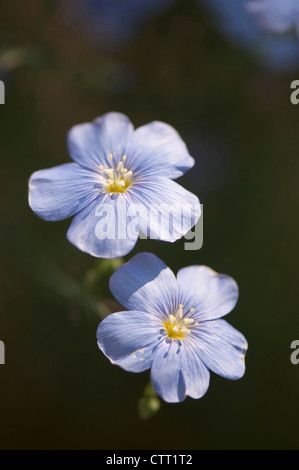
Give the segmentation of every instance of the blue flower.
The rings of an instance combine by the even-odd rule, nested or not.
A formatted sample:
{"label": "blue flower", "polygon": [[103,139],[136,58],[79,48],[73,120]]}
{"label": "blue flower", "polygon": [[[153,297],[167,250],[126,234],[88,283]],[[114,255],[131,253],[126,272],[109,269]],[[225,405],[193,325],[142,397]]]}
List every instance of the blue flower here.
{"label": "blue flower", "polygon": [[68,135],[69,152],[74,162],[35,172],[30,178],[29,187],[29,205],[40,218],[50,221],[56,221],[75,216],[67,233],[68,240],[81,250],[96,257],[109,258],[124,256],[133,249],[140,233],[155,239],[173,242],[187,233],[196,223],[200,216],[200,205],[197,197],[173,181],[194,165],[194,160],[189,154],[186,146],[178,134],[170,125],[160,122],[152,122],[135,130],[131,122],[125,115],[118,113],[108,113],[90,123],[81,124],[72,128]]}
{"label": "blue flower", "polygon": [[299,0],[248,0],[247,7],[248,11],[254,15],[262,28],[275,33],[285,33],[293,29],[299,30]]}
{"label": "blue flower", "polygon": [[[198,3],[211,11],[217,23],[218,28],[232,40],[236,44],[245,47],[251,52],[257,55],[266,66],[276,71],[287,71],[297,67],[299,63],[299,44],[298,37],[294,34],[275,34],[275,31],[286,32],[294,26],[298,25],[298,0],[197,0]],[[294,2],[295,9],[291,9],[291,4]]]}
{"label": "blue flower", "polygon": [[193,266],[181,269],[176,278],[172,271],[155,255],[148,253],[141,253],[119,268],[110,278],[110,288],[115,297],[128,311],[111,314],[100,323],[97,332],[98,346],[111,362],[130,372],[141,372],[151,368],[151,380],[156,391],[166,402],[182,402],[187,395],[193,398],[200,398],[206,393],[209,386],[210,370],[221,376],[233,380],[241,378],[245,371],[244,355],[247,349],[247,342],[243,335],[221,318],[233,309],[238,299],[238,286],[231,277],[219,274],[205,266]]}

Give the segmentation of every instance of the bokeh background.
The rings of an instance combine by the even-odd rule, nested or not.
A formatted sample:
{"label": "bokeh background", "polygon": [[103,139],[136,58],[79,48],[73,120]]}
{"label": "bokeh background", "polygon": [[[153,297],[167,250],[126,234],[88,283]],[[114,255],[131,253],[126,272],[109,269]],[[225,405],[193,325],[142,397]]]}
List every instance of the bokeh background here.
{"label": "bokeh background", "polygon": [[[292,33],[287,36],[262,31],[233,0],[228,0],[226,10],[221,9],[222,0],[79,1],[31,0],[23,4],[14,0],[0,4],[0,77],[6,84],[6,104],[0,106],[1,202],[0,242],[0,338],[6,345],[6,364],[0,367],[0,449],[298,449],[299,407],[298,403],[299,367],[290,363],[290,343],[299,337],[298,302],[298,186],[299,108],[290,103],[290,83],[299,77],[299,39]],[[247,373],[241,381],[231,382],[212,374],[209,392],[200,401],[189,399],[178,405],[163,404],[160,412],[148,421],[140,420],[137,411],[137,403],[148,381],[148,373],[131,374],[111,365],[97,348],[95,336],[101,313],[117,309],[107,285],[115,264],[103,264],[74,248],[65,238],[69,222],[49,223],[42,221],[31,212],[27,202],[28,180],[32,172],[67,162],[66,133],[73,125],[91,120],[109,110],[126,113],[137,127],[153,120],[165,121],[179,130],[196,162],[196,166],[178,181],[197,195],[204,206],[204,245],[199,251],[184,251],[184,240],[171,244],[146,240],[140,241],[126,259],[141,251],[153,251],[175,271],[190,264],[205,264],[236,279],[240,288],[240,298],[236,308],[225,318],[248,338]]]}

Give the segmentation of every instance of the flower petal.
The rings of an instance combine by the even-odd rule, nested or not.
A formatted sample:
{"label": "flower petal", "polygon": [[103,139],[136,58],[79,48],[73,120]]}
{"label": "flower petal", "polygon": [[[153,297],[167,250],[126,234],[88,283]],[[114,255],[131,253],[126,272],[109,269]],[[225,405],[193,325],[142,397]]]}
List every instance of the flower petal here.
{"label": "flower petal", "polygon": [[136,309],[148,312],[161,318],[167,314],[169,316],[169,309],[173,310],[176,303],[177,287],[177,281],[172,271],[156,256],[150,253],[139,253],[126,263],[119,268],[110,278],[110,289],[117,301],[128,309]]}
{"label": "flower petal", "polygon": [[[192,342],[203,362],[210,370],[221,376],[231,380],[236,380],[242,377],[245,371],[245,362],[244,360],[248,345],[244,336],[225,321],[223,320],[215,320],[201,323],[195,331],[195,328],[192,333]],[[191,342],[191,334],[189,339]]]}
{"label": "flower petal", "polygon": [[282,34],[295,27],[298,22],[298,2],[293,0],[284,0],[282,3],[280,0],[272,1],[274,0],[266,1],[253,0],[255,1],[247,1],[245,6],[246,10],[254,16],[257,21],[258,26],[267,31]]}
{"label": "flower petal", "polygon": [[177,277],[178,283],[182,290],[188,294],[190,294],[196,299],[198,299],[197,305],[192,306],[197,310],[200,321],[217,319],[227,314],[235,307],[239,294],[238,287],[235,281],[229,276],[217,273],[212,269],[205,266],[191,266],[179,270]]}
{"label": "flower petal", "polygon": [[136,183],[132,189],[132,199],[136,205],[136,209],[139,213],[139,228],[141,232],[150,238],[166,241],[173,242],[179,239],[187,233],[197,222],[201,214],[201,208],[200,203],[197,197],[172,180],[164,177],[156,177],[153,179],[147,178],[143,178]]}
{"label": "flower petal", "polygon": [[209,387],[210,377],[209,371],[198,355],[192,344],[188,344],[185,340],[181,350],[181,368],[184,379],[184,382],[186,386],[186,394],[192,398],[198,399],[205,395]]}
{"label": "flower petal", "polygon": [[163,176],[173,179],[180,177],[189,169],[193,167],[194,163],[194,159],[190,156],[187,148],[180,136],[174,128],[166,123],[155,121],[141,127],[135,130],[131,138],[126,151],[129,163],[133,172],[150,175]]}
{"label": "flower petal", "polygon": [[112,363],[117,365],[130,372],[141,372],[150,368],[152,363],[153,357],[160,340],[160,326],[153,316],[147,313],[138,311],[126,311],[112,314],[105,318],[100,324],[97,331],[97,343],[102,352],[109,358]]}
{"label": "flower petal", "polygon": [[100,164],[107,168],[111,168],[111,160],[109,160],[109,155],[112,154],[116,164],[124,154],[127,142],[133,132],[133,126],[129,119],[123,114],[112,112],[99,117],[91,123],[86,123],[74,126],[68,133],[68,145],[69,153],[72,159],[84,167],[97,171]]}
{"label": "flower petal", "polygon": [[114,258],[124,256],[132,250],[136,243],[138,236],[138,231],[128,231],[128,207],[129,201],[126,195],[119,193],[120,194],[102,195],[102,199],[90,205],[76,215],[71,224],[67,233],[67,237],[69,241],[82,251],[96,257],[109,258]]}
{"label": "flower petal", "polygon": [[48,169],[37,171],[31,177],[29,183],[29,204],[32,210],[40,217],[49,221],[56,221],[65,219],[72,216],[79,211],[83,209],[86,205],[95,200],[99,193],[98,186],[100,179],[96,174],[81,167],[75,163],[69,163]]}
{"label": "flower petal", "polygon": [[181,351],[182,347],[175,341],[171,341],[169,342],[163,341],[158,348],[155,354],[151,370],[151,381],[158,395],[166,402],[173,403],[180,402],[184,400],[186,396],[186,387],[181,369]]}

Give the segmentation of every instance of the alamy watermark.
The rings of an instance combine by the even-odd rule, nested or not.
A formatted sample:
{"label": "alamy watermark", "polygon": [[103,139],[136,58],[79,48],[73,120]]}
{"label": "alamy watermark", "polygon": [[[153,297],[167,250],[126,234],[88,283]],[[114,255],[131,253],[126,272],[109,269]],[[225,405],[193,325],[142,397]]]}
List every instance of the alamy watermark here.
{"label": "alamy watermark", "polygon": [[187,232],[184,237],[184,238],[189,241],[184,243],[184,249],[188,251],[193,251],[201,249],[203,245],[203,206],[201,203],[201,213],[200,217],[198,221],[192,229]]}
{"label": "alamy watermark", "polygon": [[5,104],[5,87],[4,82],[0,80],[0,104]]}
{"label": "alamy watermark", "polygon": [[291,343],[290,348],[294,350],[291,355],[290,358],[291,363],[294,365],[298,365],[299,363],[299,340],[295,340]]}
{"label": "alamy watermark", "polygon": [[203,205],[199,204],[177,204],[173,205],[161,204],[149,204],[147,207],[142,204],[131,204],[127,206],[115,208],[114,204],[101,204],[96,208],[95,215],[99,220],[95,227],[95,235],[98,240],[137,240],[138,237],[142,239],[148,238],[153,239],[173,242],[183,237],[188,241],[184,243],[184,250],[199,250],[203,244]]}
{"label": "alamy watermark", "polygon": [[291,84],[291,89],[296,90],[292,92],[290,98],[292,104],[294,105],[298,105],[299,103],[299,80],[294,80]]}
{"label": "alamy watermark", "polygon": [[3,341],[0,340],[0,365],[6,364],[5,363],[5,346],[3,342]]}

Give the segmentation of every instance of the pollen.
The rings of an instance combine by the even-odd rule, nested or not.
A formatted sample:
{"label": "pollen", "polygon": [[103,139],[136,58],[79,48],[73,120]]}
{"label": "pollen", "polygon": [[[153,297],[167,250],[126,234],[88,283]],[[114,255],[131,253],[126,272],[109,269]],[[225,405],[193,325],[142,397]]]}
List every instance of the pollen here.
{"label": "pollen", "polygon": [[[109,168],[105,168],[100,164],[99,168],[102,175],[106,180],[104,184],[105,190],[109,193],[125,193],[126,191],[132,183],[132,171],[130,171],[124,167],[124,162],[127,158],[126,155],[123,155],[121,161],[118,162],[116,166]],[[109,153],[109,159],[111,160],[113,159],[113,155]]]}
{"label": "pollen", "polygon": [[[182,339],[189,335],[191,331],[190,331],[193,326],[197,326],[199,324],[188,316],[184,315],[184,307],[181,303],[177,310],[174,314],[169,315],[168,319],[164,322],[164,326],[166,331],[169,338],[174,339]],[[194,308],[192,308],[186,313],[190,313],[194,312]]]}

